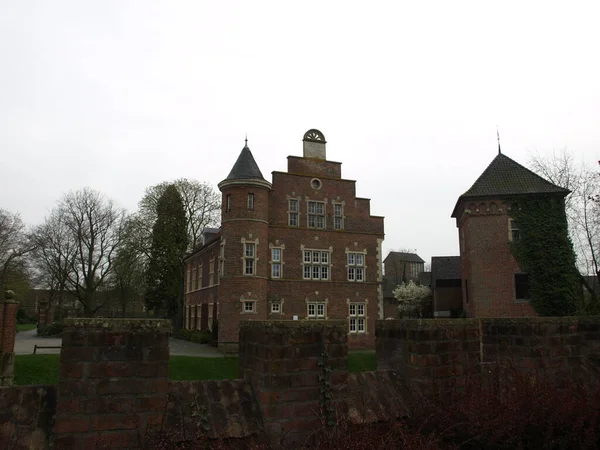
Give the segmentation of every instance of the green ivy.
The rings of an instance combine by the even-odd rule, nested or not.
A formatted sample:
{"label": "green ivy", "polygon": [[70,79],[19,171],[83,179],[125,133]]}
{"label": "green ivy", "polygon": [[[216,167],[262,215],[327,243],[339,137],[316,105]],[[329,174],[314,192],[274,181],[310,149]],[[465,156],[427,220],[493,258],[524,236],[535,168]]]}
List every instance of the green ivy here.
{"label": "green ivy", "polygon": [[582,293],[579,273],[576,268],[573,246],[568,234],[568,228],[563,199],[552,196],[537,196],[533,198],[524,198],[514,199],[511,216],[517,222],[521,238],[512,242],[512,251],[521,269],[529,275],[530,295],[530,302],[540,316],[558,316],[573,315]]}

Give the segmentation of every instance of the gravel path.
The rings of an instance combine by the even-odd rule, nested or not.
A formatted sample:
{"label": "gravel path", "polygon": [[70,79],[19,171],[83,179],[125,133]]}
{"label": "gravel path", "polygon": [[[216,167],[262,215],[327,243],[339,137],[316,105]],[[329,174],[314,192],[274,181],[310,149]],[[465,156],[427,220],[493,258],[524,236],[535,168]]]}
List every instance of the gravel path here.
{"label": "gravel path", "polygon": [[[216,348],[206,344],[195,343],[178,339],[169,338],[170,352],[173,355],[204,357],[224,357],[225,355],[218,351]],[[62,338],[50,337],[37,337],[36,329],[17,333],[15,343],[15,354],[32,354],[35,345],[42,346],[60,346],[62,342]],[[60,349],[41,349],[37,348],[36,354],[56,354],[60,353]]]}

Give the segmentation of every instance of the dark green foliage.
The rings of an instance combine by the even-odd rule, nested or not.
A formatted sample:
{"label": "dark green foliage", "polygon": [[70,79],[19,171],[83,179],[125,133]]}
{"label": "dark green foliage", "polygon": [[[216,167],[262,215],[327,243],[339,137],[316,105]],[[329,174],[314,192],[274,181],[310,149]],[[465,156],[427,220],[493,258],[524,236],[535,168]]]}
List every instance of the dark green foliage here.
{"label": "dark green foliage", "polygon": [[175,332],[175,337],[179,339],[186,340],[197,343],[205,344],[209,344],[211,341],[211,331],[207,330],[206,331],[194,330],[190,330],[182,328]]}
{"label": "dark green foliage", "polygon": [[214,343],[216,343],[218,340],[218,321],[217,319],[213,319],[212,334],[211,338]]}
{"label": "dark green foliage", "polygon": [[512,243],[512,251],[522,270],[529,274],[530,294],[530,303],[541,316],[562,316],[574,314],[582,293],[579,273],[576,268],[575,259],[572,243],[568,235],[568,228],[563,199],[551,196],[537,196],[536,198],[516,199],[510,215],[518,223],[520,238]]}
{"label": "dark green foliage", "polygon": [[183,297],[183,291],[184,275],[182,259],[187,246],[186,217],[181,196],[175,187],[171,184],[157,201],[156,220],[152,232],[152,243],[148,268],[146,275],[146,293],[145,298],[148,309],[155,312],[159,316],[172,319],[176,328],[180,326]]}
{"label": "dark green foliage", "polygon": [[44,326],[38,327],[37,331],[37,335],[40,336],[56,336],[61,334],[63,330],[64,326],[61,322],[54,322],[54,323]]}

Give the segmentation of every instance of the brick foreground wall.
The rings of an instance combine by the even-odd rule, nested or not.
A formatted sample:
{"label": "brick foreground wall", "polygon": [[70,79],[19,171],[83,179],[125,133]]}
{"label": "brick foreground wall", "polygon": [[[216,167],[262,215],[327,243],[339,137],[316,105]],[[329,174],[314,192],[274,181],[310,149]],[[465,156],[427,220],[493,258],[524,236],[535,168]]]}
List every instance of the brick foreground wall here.
{"label": "brick foreground wall", "polygon": [[16,329],[16,317],[19,305],[17,302],[12,299],[12,293],[7,293],[6,298],[0,300],[0,386],[11,386],[13,381],[14,361],[14,348]]}
{"label": "brick foreground wall", "polygon": [[391,321],[379,321],[377,329],[377,370],[392,369],[404,374],[412,387],[426,392],[434,387],[443,389],[452,386],[464,387],[469,377],[481,373],[489,373],[493,365],[504,364],[523,372],[534,372],[558,383],[574,379],[587,380],[598,375],[600,352],[600,317],[565,317],[557,318],[473,319],[458,319],[454,320],[438,319]]}
{"label": "brick foreground wall", "polygon": [[245,438],[264,435],[272,444],[306,443],[332,421],[345,420],[358,424],[386,421],[409,415],[413,406],[415,389],[426,394],[434,387],[463,386],[470,376],[478,376],[499,361],[508,361],[521,371],[541,371],[559,380],[600,376],[600,317],[572,318],[419,320],[380,321],[377,325],[377,372],[347,373],[347,325],[342,321],[284,321],[243,323],[240,333],[240,379],[213,381],[168,381],[168,322],[153,320],[102,319],[75,319],[68,321],[63,337],[59,386],[0,386],[0,448],[26,449],[69,448],[157,448],[155,437],[166,436],[170,442],[192,442],[204,438]]}

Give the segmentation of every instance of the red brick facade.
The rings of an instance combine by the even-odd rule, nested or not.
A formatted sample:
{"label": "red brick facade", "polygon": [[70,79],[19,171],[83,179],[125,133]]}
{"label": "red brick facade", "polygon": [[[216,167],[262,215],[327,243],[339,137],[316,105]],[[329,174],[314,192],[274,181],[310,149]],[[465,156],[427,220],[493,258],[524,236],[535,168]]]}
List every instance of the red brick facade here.
{"label": "red brick facade", "polygon": [[[211,310],[211,300],[219,321],[219,347],[225,351],[237,349],[240,321],[277,319],[294,320],[344,319],[348,322],[349,345],[353,347],[374,347],[375,320],[382,317],[383,307],[381,290],[382,268],[381,244],[384,238],[383,217],[370,216],[370,200],[356,197],[356,181],[341,178],[341,163],[325,160],[325,142],[321,135],[315,139],[307,138],[308,132],[304,141],[304,157],[288,156],[288,172],[272,172],[272,184],[264,180],[248,148],[244,148],[229,177],[219,184],[222,194],[222,223],[218,233],[201,248],[186,259],[186,276],[202,263],[202,286],[188,289],[186,280],[186,327],[204,329],[207,323],[201,311],[198,325],[188,318],[197,308],[202,311]],[[208,286],[210,261],[216,264],[214,286]]]}
{"label": "red brick facade", "polygon": [[460,208],[457,223],[459,234],[461,263],[463,307],[468,317],[520,317],[537,315],[529,302],[516,299],[515,284],[515,275],[522,272],[512,253],[510,246],[511,233],[510,226],[510,205],[500,200],[487,200],[478,202],[463,202]]}

